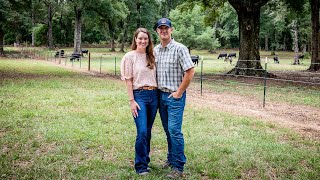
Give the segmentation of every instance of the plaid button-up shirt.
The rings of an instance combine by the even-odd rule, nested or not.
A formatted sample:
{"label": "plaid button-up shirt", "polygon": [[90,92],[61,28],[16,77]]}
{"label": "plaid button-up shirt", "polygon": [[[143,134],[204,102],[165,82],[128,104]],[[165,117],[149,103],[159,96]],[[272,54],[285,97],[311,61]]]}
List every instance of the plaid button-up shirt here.
{"label": "plaid button-up shirt", "polygon": [[156,65],[157,65],[157,77],[158,89],[166,91],[177,91],[178,88],[182,81],[184,76],[184,72],[195,66],[192,61],[189,53],[187,47],[182,44],[177,42],[172,39],[169,44],[165,47],[159,44],[154,48]]}

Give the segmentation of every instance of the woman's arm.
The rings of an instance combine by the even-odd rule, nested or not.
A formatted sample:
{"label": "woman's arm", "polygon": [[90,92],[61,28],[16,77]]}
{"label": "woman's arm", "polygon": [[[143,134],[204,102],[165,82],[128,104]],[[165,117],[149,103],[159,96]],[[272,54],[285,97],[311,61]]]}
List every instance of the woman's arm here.
{"label": "woman's arm", "polygon": [[132,114],[133,114],[133,115],[135,119],[138,115],[138,108],[140,111],[140,107],[136,102],[134,98],[133,91],[133,78],[129,78],[131,79],[126,79],[125,81],[127,89],[127,91],[129,98],[129,102]]}

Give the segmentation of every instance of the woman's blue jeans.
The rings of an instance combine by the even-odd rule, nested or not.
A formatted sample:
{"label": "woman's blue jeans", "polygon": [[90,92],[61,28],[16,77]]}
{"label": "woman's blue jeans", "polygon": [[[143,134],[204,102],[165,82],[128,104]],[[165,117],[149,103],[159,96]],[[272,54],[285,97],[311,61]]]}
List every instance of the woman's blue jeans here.
{"label": "woman's blue jeans", "polygon": [[135,169],[137,173],[147,172],[148,164],[150,161],[149,152],[150,154],[150,147],[151,133],[152,127],[154,122],[158,107],[158,99],[157,90],[134,90],[133,93],[135,101],[137,102],[141,109],[142,110],[138,110],[138,116],[134,120],[136,125],[137,133],[135,147]]}
{"label": "woman's blue jeans", "polygon": [[184,169],[184,165],[186,162],[186,158],[184,152],[184,139],[182,131],[182,127],[183,115],[185,105],[186,97],[186,92],[184,92],[181,98],[176,98],[172,97],[168,98],[171,93],[159,91],[159,111],[163,127],[167,137],[168,148],[167,161],[172,165],[173,169],[176,169],[182,172]]}

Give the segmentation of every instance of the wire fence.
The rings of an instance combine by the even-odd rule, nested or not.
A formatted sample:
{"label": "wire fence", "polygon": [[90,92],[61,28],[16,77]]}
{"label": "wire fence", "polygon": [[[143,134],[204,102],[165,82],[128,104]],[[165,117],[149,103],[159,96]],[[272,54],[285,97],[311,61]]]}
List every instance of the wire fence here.
{"label": "wire fence", "polygon": [[[208,67],[205,71],[203,57],[201,57],[200,66],[200,71],[195,78],[200,84],[200,94],[203,95],[204,86],[208,84],[212,84],[210,88],[215,85],[219,83],[219,87],[224,87],[224,91],[233,92],[234,94],[235,90],[239,91],[248,91],[241,94],[251,94],[253,92],[253,88],[256,88],[255,92],[260,92],[262,97],[262,103],[264,108],[268,96],[269,97],[274,99],[280,97],[282,94],[282,98],[286,98],[286,96],[300,96],[300,100],[306,101],[308,100],[313,102],[308,102],[305,104],[311,104],[320,107],[317,102],[320,102],[320,72],[310,72],[303,70],[284,70],[280,73],[287,73],[292,74],[288,77],[282,78],[284,77],[277,75],[279,71],[275,71],[275,77],[269,77],[268,73],[273,73],[273,71],[268,69],[268,62],[271,63],[266,56],[266,61],[260,60],[237,60],[240,62],[254,62],[256,61],[265,62],[262,66],[264,65],[263,69],[251,68],[240,68],[236,66],[232,66],[228,69],[224,69],[224,71],[212,71],[208,73]],[[251,70],[259,72],[260,71],[265,71],[264,76],[253,76],[243,75],[227,74],[233,68],[236,70]],[[295,80],[300,79],[293,74],[298,72],[306,77],[302,80]],[[210,64],[220,64],[222,63],[211,59],[212,60],[207,59],[207,62],[211,60]],[[307,67],[311,64],[307,64],[306,67]],[[294,100],[294,97],[290,98]],[[315,64],[320,64],[318,63],[312,63]],[[232,88],[231,90],[227,88]],[[205,64],[208,66],[208,63]],[[242,92],[235,92],[240,93]]]}
{"label": "wire fence", "polygon": [[[295,70],[289,69],[279,71],[275,65],[271,63],[267,56],[265,60],[236,60],[240,62],[261,62],[262,68],[254,68],[238,67],[226,61],[207,58],[200,57],[200,66],[195,66],[196,70],[196,74],[193,81],[198,85],[199,95],[203,96],[204,90],[222,91],[226,92],[242,94],[261,98],[261,102],[264,108],[267,100],[277,100],[277,98],[285,98],[289,96],[299,96],[300,101],[309,101],[317,107],[320,107],[319,103],[320,101],[320,72],[309,72],[302,69]],[[21,49],[20,53],[31,58],[44,60],[71,67],[80,69],[84,71],[88,71],[115,76],[120,76],[120,62],[123,54],[118,55],[114,53],[95,52],[84,55],[76,59],[70,60],[72,52],[67,52],[62,56],[55,51],[36,49]],[[258,72],[265,71],[264,76],[255,76],[228,74],[229,70],[233,69],[245,71],[256,71]],[[278,72],[290,74],[284,78],[280,75],[275,77],[268,77],[269,72],[277,74]],[[302,74],[302,78],[296,77],[295,72]],[[305,64],[302,68],[306,68],[311,64]],[[274,67],[269,70],[268,67],[269,64]],[[304,102],[295,102],[299,104]]]}

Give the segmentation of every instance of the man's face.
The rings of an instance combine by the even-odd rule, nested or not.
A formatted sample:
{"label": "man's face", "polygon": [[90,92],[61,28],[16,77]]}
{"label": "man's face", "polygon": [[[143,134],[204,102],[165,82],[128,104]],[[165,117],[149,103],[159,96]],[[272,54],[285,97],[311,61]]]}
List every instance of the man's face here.
{"label": "man's face", "polygon": [[157,33],[158,33],[161,40],[167,40],[171,39],[171,34],[173,30],[172,28],[164,25],[161,26],[157,28]]}

